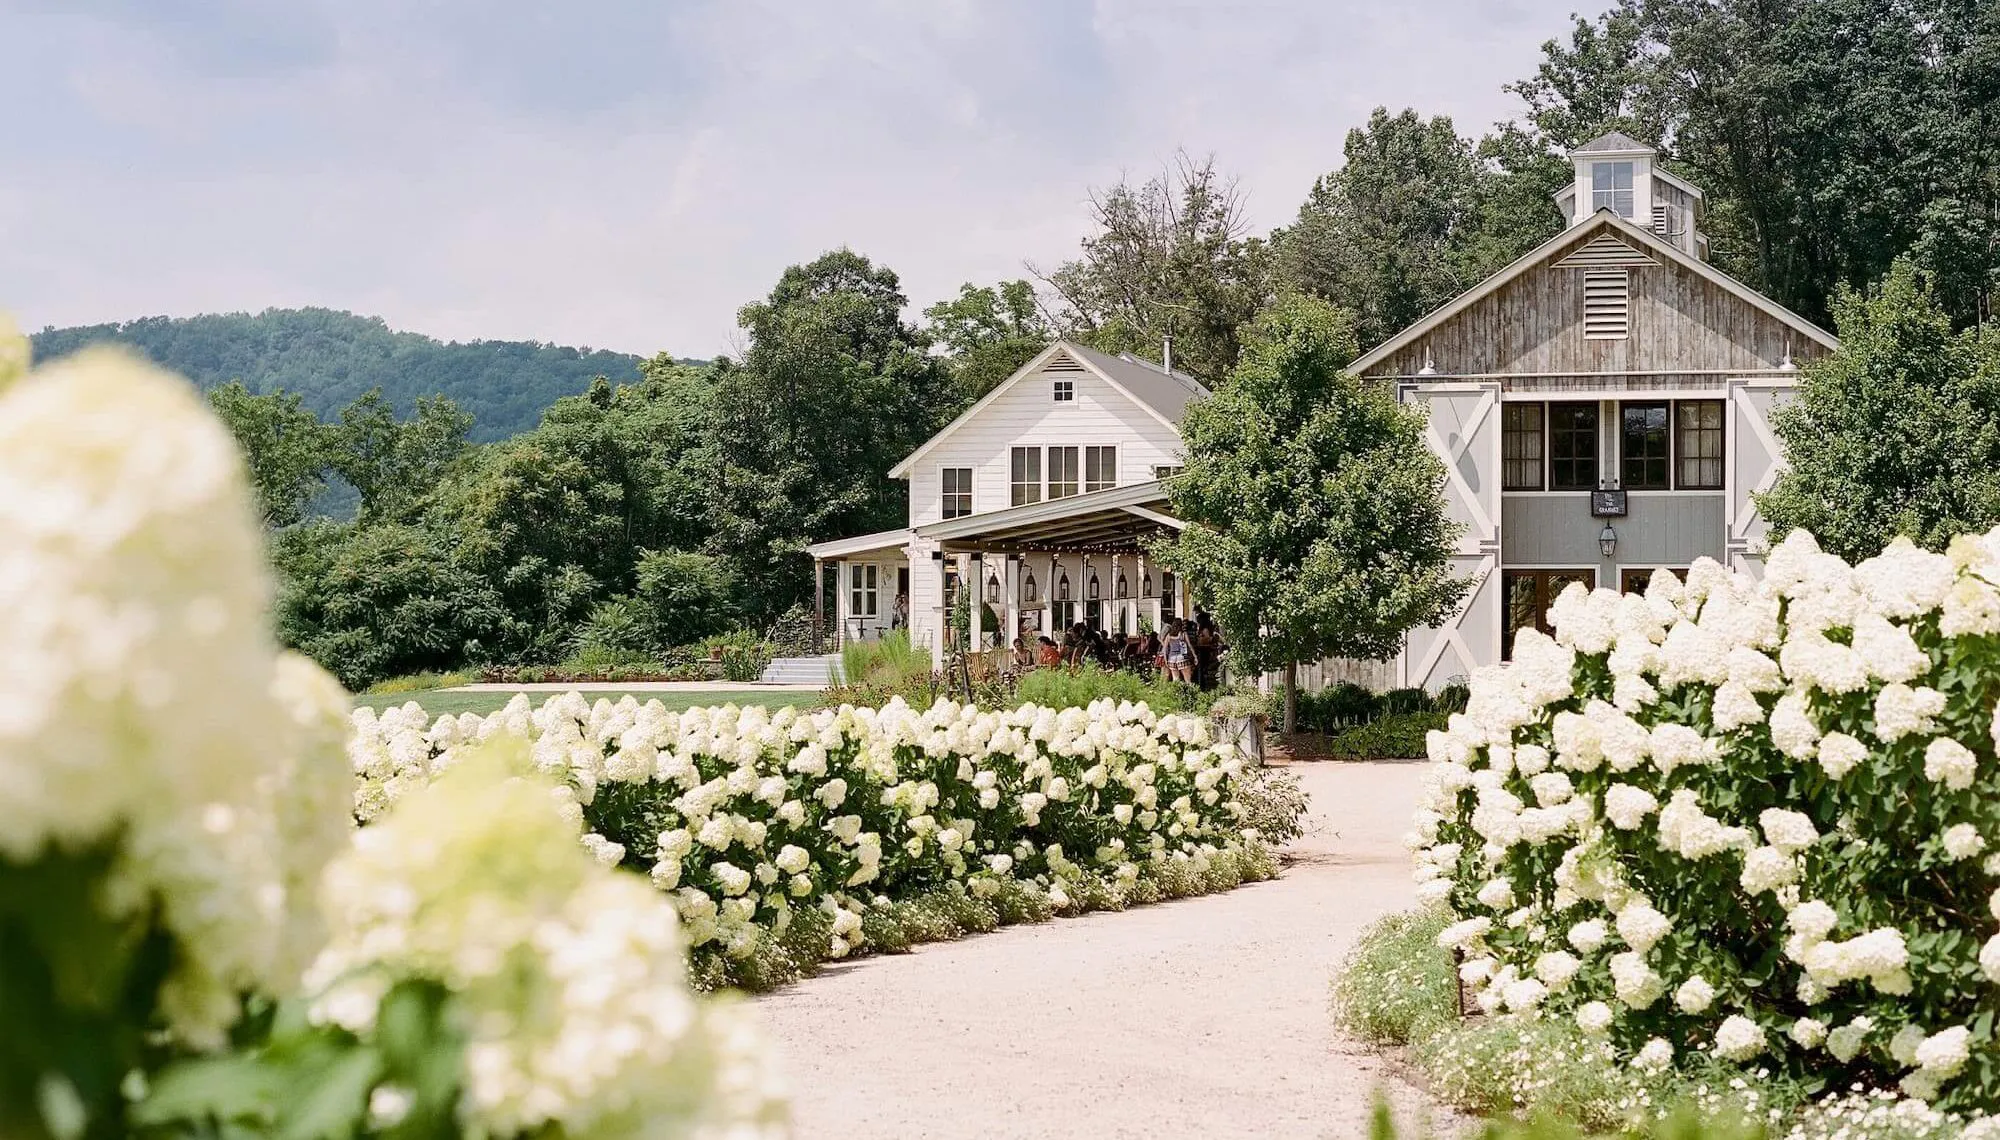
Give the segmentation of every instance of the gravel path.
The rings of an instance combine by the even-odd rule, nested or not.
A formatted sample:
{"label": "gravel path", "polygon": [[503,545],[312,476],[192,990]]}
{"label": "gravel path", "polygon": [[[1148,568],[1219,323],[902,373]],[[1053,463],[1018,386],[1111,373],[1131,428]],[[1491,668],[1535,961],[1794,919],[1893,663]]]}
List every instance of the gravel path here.
{"label": "gravel path", "polygon": [[1313,800],[1313,832],[1293,847],[1296,860],[1279,880],[1213,896],[1000,931],[897,955],[834,964],[818,977],[757,1000],[765,1023],[780,1047],[795,1098],[796,1134],[804,1140],[874,1137],[985,1140],[997,1138],[1362,1137],[1378,1086],[1408,1124],[1419,1126],[1432,1110],[1379,1056],[1333,1031],[1326,1002],[1329,976],[1361,925],[1412,900],[1407,858],[1400,841],[1414,805],[1420,764],[1321,764],[1296,766]]}

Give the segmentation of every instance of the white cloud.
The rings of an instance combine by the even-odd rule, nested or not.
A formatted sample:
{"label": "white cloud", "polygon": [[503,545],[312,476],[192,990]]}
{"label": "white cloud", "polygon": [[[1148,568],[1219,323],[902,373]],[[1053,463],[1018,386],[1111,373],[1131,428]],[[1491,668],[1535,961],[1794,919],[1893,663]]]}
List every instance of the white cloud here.
{"label": "white cloud", "polygon": [[1314,176],[1337,164],[1344,134],[1378,104],[1452,114],[1469,134],[1514,111],[1500,84],[1531,72],[1541,40],[1565,34],[1569,4],[1469,0],[1399,5],[1302,0],[973,2],[584,4],[581,15],[535,3],[403,6],[381,1],[320,5],[284,29],[261,25],[248,4],[194,16],[119,3],[85,16],[47,5],[6,15],[22,67],[0,75],[0,99],[45,108],[0,173],[0,301],[30,326],[311,303],[382,315],[393,325],[447,337],[533,338],[630,350],[705,354],[733,347],[735,308],[767,291],[783,267],[843,243],[897,269],[915,305],[1071,255],[1084,229],[1087,191],[1125,173],[1146,177],[1181,146],[1240,176],[1259,228],[1286,222]]}

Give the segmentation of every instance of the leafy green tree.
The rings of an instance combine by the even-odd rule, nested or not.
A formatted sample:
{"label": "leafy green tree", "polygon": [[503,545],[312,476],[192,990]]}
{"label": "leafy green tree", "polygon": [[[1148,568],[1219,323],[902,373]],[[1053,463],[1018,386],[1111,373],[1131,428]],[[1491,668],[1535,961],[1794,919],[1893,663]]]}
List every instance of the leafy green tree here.
{"label": "leafy green tree", "polygon": [[1791,465],[1757,501],[1776,538],[1797,527],[1812,532],[1824,548],[1853,562],[1874,555],[1899,534],[1938,550],[1959,533],[1982,532],[2000,522],[2000,351],[1976,332],[1955,333],[1933,293],[1909,262],[1899,262],[1878,289],[1863,293],[1842,289],[1834,302],[1842,349],[1806,368],[1794,398],[1776,410],[1771,421]]}
{"label": "leafy green tree", "polygon": [[333,429],[332,466],[359,494],[361,516],[365,519],[397,517],[434,486],[452,462],[465,452],[472,420],[448,396],[434,396],[417,399],[415,417],[401,421],[379,390],[371,390],[341,412],[339,424]]}
{"label": "leafy green tree", "polygon": [[1285,687],[1284,730],[1296,730],[1298,663],[1333,656],[1379,659],[1394,654],[1408,630],[1440,621],[1461,599],[1466,583],[1449,572],[1457,532],[1442,499],[1446,470],[1424,442],[1422,416],[1396,403],[1388,389],[1363,383],[1343,370],[1356,354],[1351,318],[1316,299],[1291,294],[1275,303],[1250,330],[1242,362],[1211,398],[1191,406],[1183,423],[1188,468],[1168,486],[1170,502],[1187,527],[1154,553],[1193,583],[1230,636],[1234,658],[1249,670],[1283,670]]}
{"label": "leafy green tree", "polygon": [[733,613],[734,581],[725,560],[698,552],[667,550],[643,552],[637,564],[635,598],[643,607],[650,622],[659,633],[665,645],[686,645],[727,629]]}
{"label": "leafy green tree", "polygon": [[955,299],[936,303],[924,310],[927,334],[942,348],[963,397],[974,400],[986,394],[1046,347],[1056,334],[1041,311],[1031,282],[1013,279],[992,287],[976,287],[966,282]]}
{"label": "leafy green tree", "polygon": [[428,529],[393,523],[364,526],[319,521],[284,530],[275,538],[273,554],[282,584],[276,609],[279,637],[331,670],[350,688],[360,688],[388,676],[451,668],[486,658],[503,640],[508,614],[499,593],[487,577],[457,558],[448,536]]}
{"label": "leafy green tree", "polygon": [[1596,22],[1578,20],[1567,42],[1549,41],[1536,75],[1511,87],[1528,105],[1527,133],[1548,147],[1570,147],[1605,129],[1620,129],[1646,141],[1667,140],[1664,163],[1707,191],[1707,231],[1715,263],[1809,317],[1825,319],[1838,286],[1860,287],[1883,276],[1895,258],[1913,248],[1938,284],[1942,306],[1963,326],[1988,311],[2000,259],[2000,14],[1993,5],[1956,2],[1920,5],[1891,0],[1621,0]]}
{"label": "leafy green tree", "polygon": [[314,498],[324,489],[331,460],[332,434],[313,412],[304,408],[299,394],[278,391],[265,395],[254,395],[240,383],[234,381],[208,391],[208,401],[243,450],[267,526],[275,529],[302,522]]}
{"label": "leafy green tree", "polygon": [[957,414],[963,404],[942,361],[929,354],[929,338],[900,317],[907,302],[895,272],[845,248],[787,269],[767,298],[743,307],[738,320],[751,339],[742,364],[717,367],[713,534],[705,549],[728,558],[741,585],[745,615],[760,625],[807,595],[810,574],[798,550],[808,542],[902,525],[907,519],[907,489],[886,471]]}
{"label": "leafy green tree", "polygon": [[[1294,224],[1274,238],[1283,277],[1290,285],[1354,312],[1358,343],[1377,344],[1484,278],[1561,227],[1560,213],[1547,195],[1564,180],[1535,155],[1494,142],[1492,164],[1442,116],[1426,120],[1410,109],[1395,115],[1378,106],[1365,127],[1348,132],[1341,169],[1317,179]],[[1521,159],[1527,176],[1498,162]]]}
{"label": "leafy green tree", "polygon": [[1113,352],[1128,351],[1158,361],[1166,339],[1172,337],[1175,368],[1212,382],[1233,368],[1241,348],[1239,332],[1272,295],[1271,258],[1264,240],[1250,236],[1236,185],[1216,172],[1212,158],[1197,162],[1183,153],[1170,171],[1137,187],[1123,181],[1092,196],[1094,234],[1084,239],[1081,256],[1040,277],[1060,301],[1057,323],[1064,334]]}

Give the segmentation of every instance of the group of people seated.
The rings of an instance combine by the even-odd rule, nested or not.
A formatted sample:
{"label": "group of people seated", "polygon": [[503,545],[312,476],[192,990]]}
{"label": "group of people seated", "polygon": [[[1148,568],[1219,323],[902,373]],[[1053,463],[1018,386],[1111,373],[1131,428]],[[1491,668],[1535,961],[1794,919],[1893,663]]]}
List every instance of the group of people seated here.
{"label": "group of people seated", "polygon": [[1017,639],[1013,652],[1015,668],[1079,667],[1087,663],[1110,669],[1124,668],[1149,677],[1157,673],[1168,678],[1214,689],[1220,682],[1220,660],[1227,647],[1211,615],[1198,609],[1192,621],[1176,619],[1168,622],[1164,637],[1154,629],[1132,636],[1113,635],[1082,621],[1064,629],[1060,643],[1046,634],[1032,636],[1024,632]]}

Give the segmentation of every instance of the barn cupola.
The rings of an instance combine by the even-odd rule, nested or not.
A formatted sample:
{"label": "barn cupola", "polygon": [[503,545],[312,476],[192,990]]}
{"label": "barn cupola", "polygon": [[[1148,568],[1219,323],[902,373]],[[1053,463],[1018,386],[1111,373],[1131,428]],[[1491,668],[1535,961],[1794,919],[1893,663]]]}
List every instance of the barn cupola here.
{"label": "barn cupola", "polygon": [[1584,222],[1600,210],[1608,210],[1659,235],[1684,252],[1705,259],[1707,241],[1699,232],[1703,191],[1658,166],[1656,149],[1616,131],[1589,141],[1571,152],[1575,179],[1555,196],[1572,226]]}

